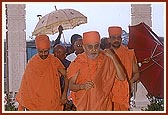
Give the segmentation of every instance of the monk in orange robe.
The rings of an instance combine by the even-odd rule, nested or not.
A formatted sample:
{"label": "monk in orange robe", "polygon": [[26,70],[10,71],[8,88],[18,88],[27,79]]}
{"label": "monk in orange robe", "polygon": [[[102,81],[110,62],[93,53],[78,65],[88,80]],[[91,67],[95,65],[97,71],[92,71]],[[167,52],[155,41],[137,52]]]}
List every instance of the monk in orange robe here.
{"label": "monk in orange robe", "polygon": [[125,80],[125,74],[123,70],[118,62],[115,57],[116,56],[111,54],[111,56],[110,57],[106,55],[106,52],[100,51],[100,36],[98,32],[96,31],[91,31],[83,33],[83,47],[85,52],[81,54],[78,55],[76,59],[72,62],[71,63],[68,69],[69,87],[71,91],[72,99],[74,103],[77,108],[77,111],[103,111],[110,110],[112,109],[111,92],[113,85],[115,77],[120,80]]}
{"label": "monk in orange robe", "polygon": [[112,94],[113,108],[114,111],[127,111],[131,108],[129,107],[130,103],[130,95],[133,83],[137,81],[139,78],[139,73],[138,66],[136,60],[135,54],[133,49],[127,49],[129,48],[121,44],[122,40],[121,36],[122,32],[122,28],[118,26],[112,26],[108,28],[109,36],[109,37],[111,41],[111,49],[113,49],[116,55],[117,55],[121,62],[125,71],[127,74],[127,79],[123,81],[118,81],[120,80],[115,79],[114,85],[112,90]]}
{"label": "monk in orange robe", "polygon": [[[19,104],[18,109],[20,111],[28,110],[33,111],[61,111],[63,110],[63,106],[67,101],[66,94],[68,85],[68,81],[64,67],[57,57],[55,57],[51,54],[49,54],[50,47],[50,43],[49,38],[47,35],[40,35],[35,38],[35,42],[38,53],[31,58],[28,63],[25,70],[24,74],[22,78],[21,85],[17,94],[16,99]],[[62,74],[65,78],[65,87],[66,87],[63,94],[61,95],[60,81],[60,77]]]}

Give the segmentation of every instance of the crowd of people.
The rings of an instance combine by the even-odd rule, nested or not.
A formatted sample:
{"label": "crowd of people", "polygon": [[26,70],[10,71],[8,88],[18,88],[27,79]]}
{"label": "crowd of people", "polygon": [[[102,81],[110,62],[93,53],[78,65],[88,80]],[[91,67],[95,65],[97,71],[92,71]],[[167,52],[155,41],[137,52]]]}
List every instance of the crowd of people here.
{"label": "crowd of people", "polygon": [[[83,33],[83,35],[75,34],[71,36],[71,47],[66,47],[60,43],[61,35],[63,32],[63,27],[59,25],[59,34],[55,41],[54,45],[50,46],[49,36],[45,35],[40,35],[36,36],[35,41],[36,46],[37,50],[37,54],[32,57],[29,61],[26,67],[19,90],[17,94],[16,99],[19,104],[18,110],[21,111],[129,111],[130,109],[130,100],[131,94],[133,91],[132,85],[139,79],[139,72],[135,54],[133,49],[129,49],[121,43],[122,41],[121,34],[122,36],[122,28],[118,26],[111,26],[107,29],[109,36],[101,39],[101,37],[98,31],[88,31]],[[49,51],[52,46],[53,48],[53,54],[50,54]]]}

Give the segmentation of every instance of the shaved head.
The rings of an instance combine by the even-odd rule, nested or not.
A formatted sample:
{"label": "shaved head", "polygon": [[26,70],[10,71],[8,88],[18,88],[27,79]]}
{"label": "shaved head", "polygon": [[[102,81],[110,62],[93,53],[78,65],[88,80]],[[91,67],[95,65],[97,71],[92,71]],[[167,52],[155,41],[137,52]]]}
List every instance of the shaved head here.
{"label": "shaved head", "polygon": [[53,50],[54,56],[60,59],[60,60],[64,60],[66,56],[66,49],[63,45],[59,44],[57,44],[54,48]]}
{"label": "shaved head", "polygon": [[65,52],[66,52],[66,48],[62,45],[61,44],[57,44],[54,48],[54,51],[62,49],[61,50]]}

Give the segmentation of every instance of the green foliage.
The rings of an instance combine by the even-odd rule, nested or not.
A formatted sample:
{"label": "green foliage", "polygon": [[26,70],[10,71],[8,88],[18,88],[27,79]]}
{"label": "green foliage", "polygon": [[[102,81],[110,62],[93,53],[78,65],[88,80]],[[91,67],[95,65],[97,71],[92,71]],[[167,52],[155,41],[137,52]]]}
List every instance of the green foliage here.
{"label": "green foliage", "polygon": [[5,111],[17,111],[17,109],[14,104],[15,103],[9,103],[5,105]]}
{"label": "green foliage", "polygon": [[150,100],[150,105],[147,105],[147,108],[143,109],[143,111],[164,111],[164,100],[162,99],[157,98],[153,96],[148,96],[149,102]]}
{"label": "green foliage", "polygon": [[5,105],[5,111],[17,111],[17,109],[15,103],[15,97],[14,97],[9,93],[4,94],[6,95],[5,98],[5,102],[4,107]]}

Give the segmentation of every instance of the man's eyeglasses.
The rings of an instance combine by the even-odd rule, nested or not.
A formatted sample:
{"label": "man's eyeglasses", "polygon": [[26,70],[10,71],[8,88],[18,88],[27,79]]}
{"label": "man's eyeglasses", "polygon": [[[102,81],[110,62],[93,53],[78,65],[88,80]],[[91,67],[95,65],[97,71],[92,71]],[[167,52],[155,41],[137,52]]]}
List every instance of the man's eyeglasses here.
{"label": "man's eyeglasses", "polygon": [[78,47],[82,47],[82,45],[75,45]]}
{"label": "man's eyeglasses", "polygon": [[121,35],[117,36],[110,36],[110,39],[120,39],[121,37]]}
{"label": "man's eyeglasses", "polygon": [[90,51],[95,51],[99,50],[100,44],[96,44],[94,45],[87,45],[87,49]]}

